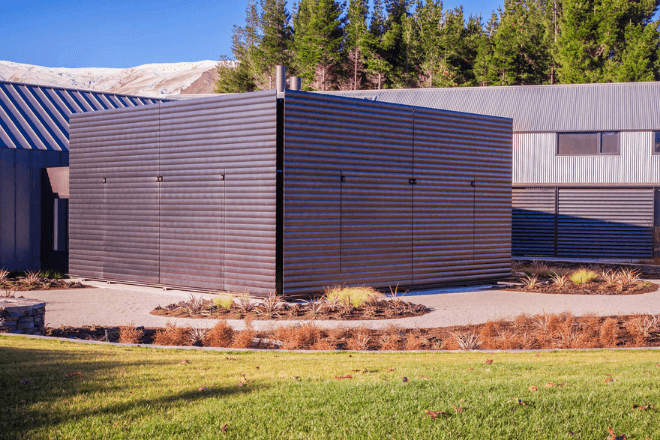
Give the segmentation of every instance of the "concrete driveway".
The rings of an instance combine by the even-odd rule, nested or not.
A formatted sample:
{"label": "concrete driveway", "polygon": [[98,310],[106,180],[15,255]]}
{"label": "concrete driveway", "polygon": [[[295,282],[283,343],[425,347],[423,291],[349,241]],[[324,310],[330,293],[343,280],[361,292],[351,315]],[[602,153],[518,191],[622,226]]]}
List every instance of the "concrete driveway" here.
{"label": "concrete driveway", "polygon": [[[553,295],[490,289],[481,286],[472,288],[438,289],[410,292],[403,299],[425,305],[433,311],[421,317],[372,321],[316,321],[317,325],[324,327],[349,326],[366,326],[372,328],[383,328],[390,324],[408,328],[423,328],[482,323],[490,319],[511,318],[523,313],[532,314],[547,312],[557,313],[570,312],[576,315],[594,314],[603,316],[621,314],[649,313],[660,314],[660,290],[640,295],[606,296],[578,295]],[[51,327],[92,325],[119,326],[132,323],[136,326],[155,327],[164,327],[169,320],[179,326],[212,327],[218,320],[200,319],[170,318],[151,315],[150,311],[159,305],[163,306],[189,298],[191,293],[177,290],[164,290],[157,288],[98,282],[84,282],[97,288],[22,292],[18,293],[28,298],[38,299],[46,302],[46,326]],[[283,325],[295,324],[300,321],[254,321],[255,329],[271,329]],[[244,328],[243,320],[228,320],[236,329]],[[192,293],[195,297],[214,298],[209,294]]]}

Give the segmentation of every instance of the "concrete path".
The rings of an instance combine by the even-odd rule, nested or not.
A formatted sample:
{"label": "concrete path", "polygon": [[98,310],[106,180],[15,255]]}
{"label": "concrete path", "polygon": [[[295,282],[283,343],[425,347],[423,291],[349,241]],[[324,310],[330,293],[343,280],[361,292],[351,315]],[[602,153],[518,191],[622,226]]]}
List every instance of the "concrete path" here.
{"label": "concrete path", "polygon": [[[610,296],[572,295],[555,295],[487,289],[482,286],[470,288],[440,289],[410,292],[403,298],[408,301],[425,305],[434,310],[424,316],[400,319],[371,321],[316,321],[317,325],[324,327],[349,326],[366,326],[372,328],[383,328],[390,324],[411,328],[423,328],[482,323],[490,319],[511,318],[523,313],[532,314],[547,312],[557,313],[570,312],[576,315],[594,314],[603,316],[619,314],[660,313],[660,291],[639,295]],[[84,282],[97,288],[22,292],[18,293],[28,298],[38,299],[46,302],[46,325],[50,327],[91,325],[120,326],[132,323],[136,326],[155,327],[164,327],[168,321],[181,326],[212,327],[218,320],[200,319],[170,318],[151,315],[150,311],[159,305],[163,306],[189,298],[190,292],[120,284],[110,284],[99,282]],[[290,325],[302,321],[254,321],[255,330],[272,329],[282,325]],[[230,324],[237,329],[244,328],[243,320],[228,320]],[[210,294],[191,293],[196,297],[213,298]]]}

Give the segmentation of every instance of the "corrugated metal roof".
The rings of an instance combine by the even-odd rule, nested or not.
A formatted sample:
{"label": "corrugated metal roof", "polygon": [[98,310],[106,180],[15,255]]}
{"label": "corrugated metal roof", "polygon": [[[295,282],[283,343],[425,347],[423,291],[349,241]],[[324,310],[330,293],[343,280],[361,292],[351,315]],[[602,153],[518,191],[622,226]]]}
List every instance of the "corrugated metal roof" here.
{"label": "corrugated metal roof", "polygon": [[514,118],[513,132],[606,131],[635,130],[660,130],[660,82],[640,83],[623,83],[533,86],[479,87],[356,91],[324,92],[338,95],[394,103]]}
{"label": "corrugated metal roof", "polygon": [[69,118],[70,114],[99,110],[147,105],[167,100],[128,95],[28,84],[5,81],[0,81],[0,148],[37,149],[44,150],[69,151]]}

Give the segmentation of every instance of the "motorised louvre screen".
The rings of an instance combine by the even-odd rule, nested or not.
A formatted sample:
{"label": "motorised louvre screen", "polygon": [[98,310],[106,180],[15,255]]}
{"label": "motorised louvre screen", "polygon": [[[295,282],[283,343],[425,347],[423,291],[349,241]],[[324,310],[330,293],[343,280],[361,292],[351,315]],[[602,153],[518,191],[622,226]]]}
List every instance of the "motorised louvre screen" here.
{"label": "motorised louvre screen", "polygon": [[562,155],[594,155],[598,154],[599,139],[598,138],[600,133],[594,132],[590,132],[588,133],[558,133],[557,142],[557,154]]}

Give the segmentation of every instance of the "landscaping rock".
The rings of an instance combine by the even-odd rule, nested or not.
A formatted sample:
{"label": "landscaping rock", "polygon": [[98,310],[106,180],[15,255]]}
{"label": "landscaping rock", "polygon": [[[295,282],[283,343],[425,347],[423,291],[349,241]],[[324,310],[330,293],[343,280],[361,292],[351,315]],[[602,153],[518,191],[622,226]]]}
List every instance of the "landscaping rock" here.
{"label": "landscaping rock", "polygon": [[14,333],[37,334],[43,334],[44,330],[45,303],[41,301],[23,298],[0,298],[0,333]]}

